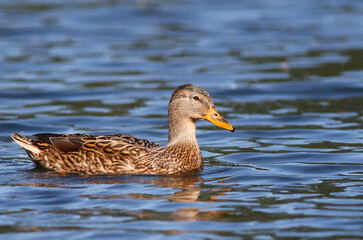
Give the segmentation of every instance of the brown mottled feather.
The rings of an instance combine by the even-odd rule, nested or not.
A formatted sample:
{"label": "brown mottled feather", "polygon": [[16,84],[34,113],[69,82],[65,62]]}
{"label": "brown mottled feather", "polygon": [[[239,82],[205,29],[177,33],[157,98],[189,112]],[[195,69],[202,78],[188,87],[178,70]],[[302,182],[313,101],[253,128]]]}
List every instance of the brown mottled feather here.
{"label": "brown mottled feather", "polygon": [[[175,147],[164,147],[152,142],[125,134],[118,134],[97,136],[81,134],[58,134],[60,135],[37,134],[37,138],[33,139],[27,139],[27,141],[41,150],[39,155],[34,155],[28,152],[32,160],[38,164],[52,170],[88,174],[184,174],[199,171],[203,165],[202,157],[200,153],[199,148],[192,143],[184,143]],[[20,135],[16,134],[11,136],[15,139],[26,138]]]}

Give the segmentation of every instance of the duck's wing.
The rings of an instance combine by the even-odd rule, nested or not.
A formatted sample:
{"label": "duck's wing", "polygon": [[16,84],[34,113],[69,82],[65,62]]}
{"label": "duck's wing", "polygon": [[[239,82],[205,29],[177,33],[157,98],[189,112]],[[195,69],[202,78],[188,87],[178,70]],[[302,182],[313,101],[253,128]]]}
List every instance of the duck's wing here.
{"label": "duck's wing", "polygon": [[34,134],[37,138],[33,140],[33,144],[41,145],[45,143],[50,144],[54,147],[59,151],[65,153],[83,150],[87,151],[87,149],[93,151],[97,150],[106,153],[110,154],[115,153],[119,153],[122,148],[124,152],[128,149],[142,148],[146,150],[156,148],[160,148],[161,146],[153,142],[143,139],[137,138],[133,136],[126,134],[97,135],[99,136],[84,134],[60,134],[42,133],[40,134]]}
{"label": "duck's wing", "polygon": [[81,138],[93,137],[92,135],[82,134],[60,134],[44,133],[40,133],[38,134],[33,134],[38,138],[30,140],[32,144],[39,147],[40,149],[52,146],[58,150],[58,151],[66,153],[69,152],[77,151],[81,149],[84,142]]}

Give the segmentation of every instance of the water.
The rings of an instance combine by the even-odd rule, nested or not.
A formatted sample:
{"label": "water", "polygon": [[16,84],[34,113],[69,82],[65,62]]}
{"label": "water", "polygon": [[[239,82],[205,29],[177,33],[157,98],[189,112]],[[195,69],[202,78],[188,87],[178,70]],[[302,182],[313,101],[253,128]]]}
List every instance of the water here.
{"label": "water", "polygon": [[[363,2],[358,0],[336,1],[266,1],[95,1],[59,1],[9,0],[0,2],[0,200],[0,230],[2,239],[141,239],[293,239],[357,239],[363,237],[363,180]],[[41,132],[68,133],[127,133],[165,145],[167,140],[167,104],[173,90],[183,83],[194,83],[210,91],[218,110],[238,129],[233,134],[206,123],[198,123],[197,137],[206,162],[202,175],[185,177],[143,176],[67,176],[35,167],[21,148],[10,140],[9,134],[15,131],[25,135]]]}

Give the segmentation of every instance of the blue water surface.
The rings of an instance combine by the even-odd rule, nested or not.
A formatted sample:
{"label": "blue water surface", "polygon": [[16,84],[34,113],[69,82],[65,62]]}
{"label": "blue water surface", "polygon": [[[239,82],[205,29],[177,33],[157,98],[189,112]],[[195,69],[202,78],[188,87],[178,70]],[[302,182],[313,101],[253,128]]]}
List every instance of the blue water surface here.
{"label": "blue water surface", "polygon": [[[290,1],[286,0],[228,1],[164,1],[160,0],[112,1],[91,0],[75,1],[5,0],[0,3],[0,239],[219,239],[361,239],[363,235],[363,3],[359,0],[334,1],[326,0]],[[209,90],[217,108],[237,129],[233,134],[206,122],[197,123],[197,137],[206,164],[202,174],[195,176],[92,176],[66,175],[36,167],[20,146],[16,145],[8,135],[15,131],[28,136],[39,132],[104,134],[109,133],[127,133],[165,145],[167,141],[167,108],[170,95],[178,85],[192,83]]]}

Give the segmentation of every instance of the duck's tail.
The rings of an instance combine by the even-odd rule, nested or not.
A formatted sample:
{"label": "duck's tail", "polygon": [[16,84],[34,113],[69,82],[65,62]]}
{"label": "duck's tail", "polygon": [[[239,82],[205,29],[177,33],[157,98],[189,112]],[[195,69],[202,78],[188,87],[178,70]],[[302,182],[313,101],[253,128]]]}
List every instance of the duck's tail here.
{"label": "duck's tail", "polygon": [[32,144],[32,140],[21,135],[15,132],[13,132],[15,133],[10,135],[13,140],[25,149],[30,156],[33,157],[39,154],[41,151],[36,145]]}

